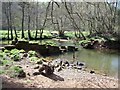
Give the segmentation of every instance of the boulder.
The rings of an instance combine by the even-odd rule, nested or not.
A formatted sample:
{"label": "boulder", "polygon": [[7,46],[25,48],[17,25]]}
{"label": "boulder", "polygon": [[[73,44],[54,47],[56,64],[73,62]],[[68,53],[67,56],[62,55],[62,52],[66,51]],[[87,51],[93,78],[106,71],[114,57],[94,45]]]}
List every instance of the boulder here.
{"label": "boulder", "polygon": [[69,66],[70,65],[68,61],[66,61],[64,62],[65,66]]}
{"label": "boulder", "polygon": [[77,62],[77,65],[80,66],[85,66],[85,63],[79,62]]}
{"label": "boulder", "polygon": [[39,47],[38,52],[42,55],[47,55],[48,53],[48,48],[47,50],[46,45],[39,45]]}
{"label": "boulder", "polygon": [[42,60],[40,60],[36,62],[38,63],[36,64],[42,64],[43,63]]}
{"label": "boulder", "polygon": [[0,50],[4,51],[6,49],[4,47],[0,47]]}
{"label": "boulder", "polygon": [[21,49],[28,50],[30,49],[29,42],[27,41],[18,41],[15,46],[17,49]]}
{"label": "boulder", "polygon": [[91,70],[90,72],[91,74],[95,73],[95,71]]}
{"label": "boulder", "polygon": [[34,69],[39,69],[39,66],[35,66],[37,67],[34,67]]}
{"label": "boulder", "polygon": [[68,46],[68,51],[77,51],[79,49],[77,47],[73,46]]}
{"label": "boulder", "polygon": [[61,53],[59,46],[52,46],[48,45],[47,47],[48,49],[48,53],[51,54],[57,54]]}
{"label": "boulder", "polygon": [[59,72],[63,69],[62,68],[60,65],[59,67],[55,69]]}
{"label": "boulder", "polygon": [[40,48],[38,43],[29,43],[29,46],[31,50],[33,50],[38,51],[39,49]]}
{"label": "boulder", "polygon": [[23,57],[27,57],[28,55],[28,53],[24,53],[23,56]]}
{"label": "boulder", "polygon": [[26,73],[22,70],[21,70],[18,75],[19,78],[25,78],[26,77]]}
{"label": "boulder", "polygon": [[11,50],[16,48],[15,45],[5,45],[4,48],[8,50]]}

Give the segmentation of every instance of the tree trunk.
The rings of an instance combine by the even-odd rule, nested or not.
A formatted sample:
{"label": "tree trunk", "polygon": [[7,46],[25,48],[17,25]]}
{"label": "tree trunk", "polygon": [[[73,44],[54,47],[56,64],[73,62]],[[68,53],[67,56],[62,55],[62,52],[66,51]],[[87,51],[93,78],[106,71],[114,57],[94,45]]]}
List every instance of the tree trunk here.
{"label": "tree trunk", "polygon": [[22,38],[24,38],[24,8],[25,8],[23,4],[22,6]]}

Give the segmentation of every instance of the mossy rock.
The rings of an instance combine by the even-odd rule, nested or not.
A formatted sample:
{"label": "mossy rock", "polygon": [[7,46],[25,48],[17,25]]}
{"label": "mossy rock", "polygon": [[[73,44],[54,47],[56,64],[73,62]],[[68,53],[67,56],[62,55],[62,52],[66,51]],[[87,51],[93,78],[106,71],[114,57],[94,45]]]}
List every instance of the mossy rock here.
{"label": "mossy rock", "polygon": [[14,46],[16,45],[5,45],[5,49],[10,50],[17,48]]}
{"label": "mossy rock", "polygon": [[37,61],[39,59],[36,57],[30,57],[30,61]]}
{"label": "mossy rock", "polygon": [[12,66],[11,68],[10,66],[11,75],[10,76],[14,78],[14,77],[25,78],[26,77],[26,73],[24,71],[21,66]]}
{"label": "mossy rock", "polygon": [[32,51],[32,50],[28,52],[30,58],[31,57],[35,57],[37,55],[36,51]]}

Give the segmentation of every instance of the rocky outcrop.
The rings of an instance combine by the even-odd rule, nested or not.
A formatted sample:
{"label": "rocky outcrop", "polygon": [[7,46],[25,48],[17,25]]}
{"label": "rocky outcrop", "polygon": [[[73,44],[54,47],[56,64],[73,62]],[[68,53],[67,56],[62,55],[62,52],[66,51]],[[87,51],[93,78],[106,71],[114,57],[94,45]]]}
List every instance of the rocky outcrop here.
{"label": "rocky outcrop", "polygon": [[60,54],[61,52],[59,46],[52,46],[48,45],[47,47],[49,55],[50,54]]}
{"label": "rocky outcrop", "polygon": [[44,56],[45,55],[47,55],[60,54],[68,51],[69,52],[77,51],[79,49],[77,47],[73,46],[59,46],[61,47],[57,46],[45,45],[40,45],[37,43],[30,43],[27,41],[17,41],[16,44],[13,40],[12,43],[13,44],[15,45],[9,45],[5,46],[5,50],[6,49],[10,50],[15,48],[21,50],[22,49],[26,51],[32,50],[35,51]]}
{"label": "rocky outcrop", "polygon": [[5,45],[4,48],[8,50],[11,50],[16,48],[16,46],[14,45]]}
{"label": "rocky outcrop", "polygon": [[79,49],[77,47],[73,46],[68,46],[68,51],[77,51]]}
{"label": "rocky outcrop", "polygon": [[120,44],[120,42],[118,41],[108,40],[110,41],[103,41],[99,42],[98,40],[90,40],[92,41],[88,41],[87,43],[81,43],[81,46],[83,46],[83,48],[90,49],[97,49],[102,50],[109,49],[116,50],[120,50],[120,46],[119,48]]}

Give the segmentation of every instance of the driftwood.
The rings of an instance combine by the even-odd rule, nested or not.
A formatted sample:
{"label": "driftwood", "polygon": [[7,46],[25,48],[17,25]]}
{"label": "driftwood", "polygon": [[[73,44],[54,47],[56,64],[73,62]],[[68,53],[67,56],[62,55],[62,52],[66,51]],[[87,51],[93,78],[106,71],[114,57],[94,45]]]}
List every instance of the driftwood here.
{"label": "driftwood", "polygon": [[46,75],[50,75],[53,74],[54,70],[54,66],[50,66],[50,65],[43,64],[41,68],[39,70],[40,73],[43,73],[44,70]]}

